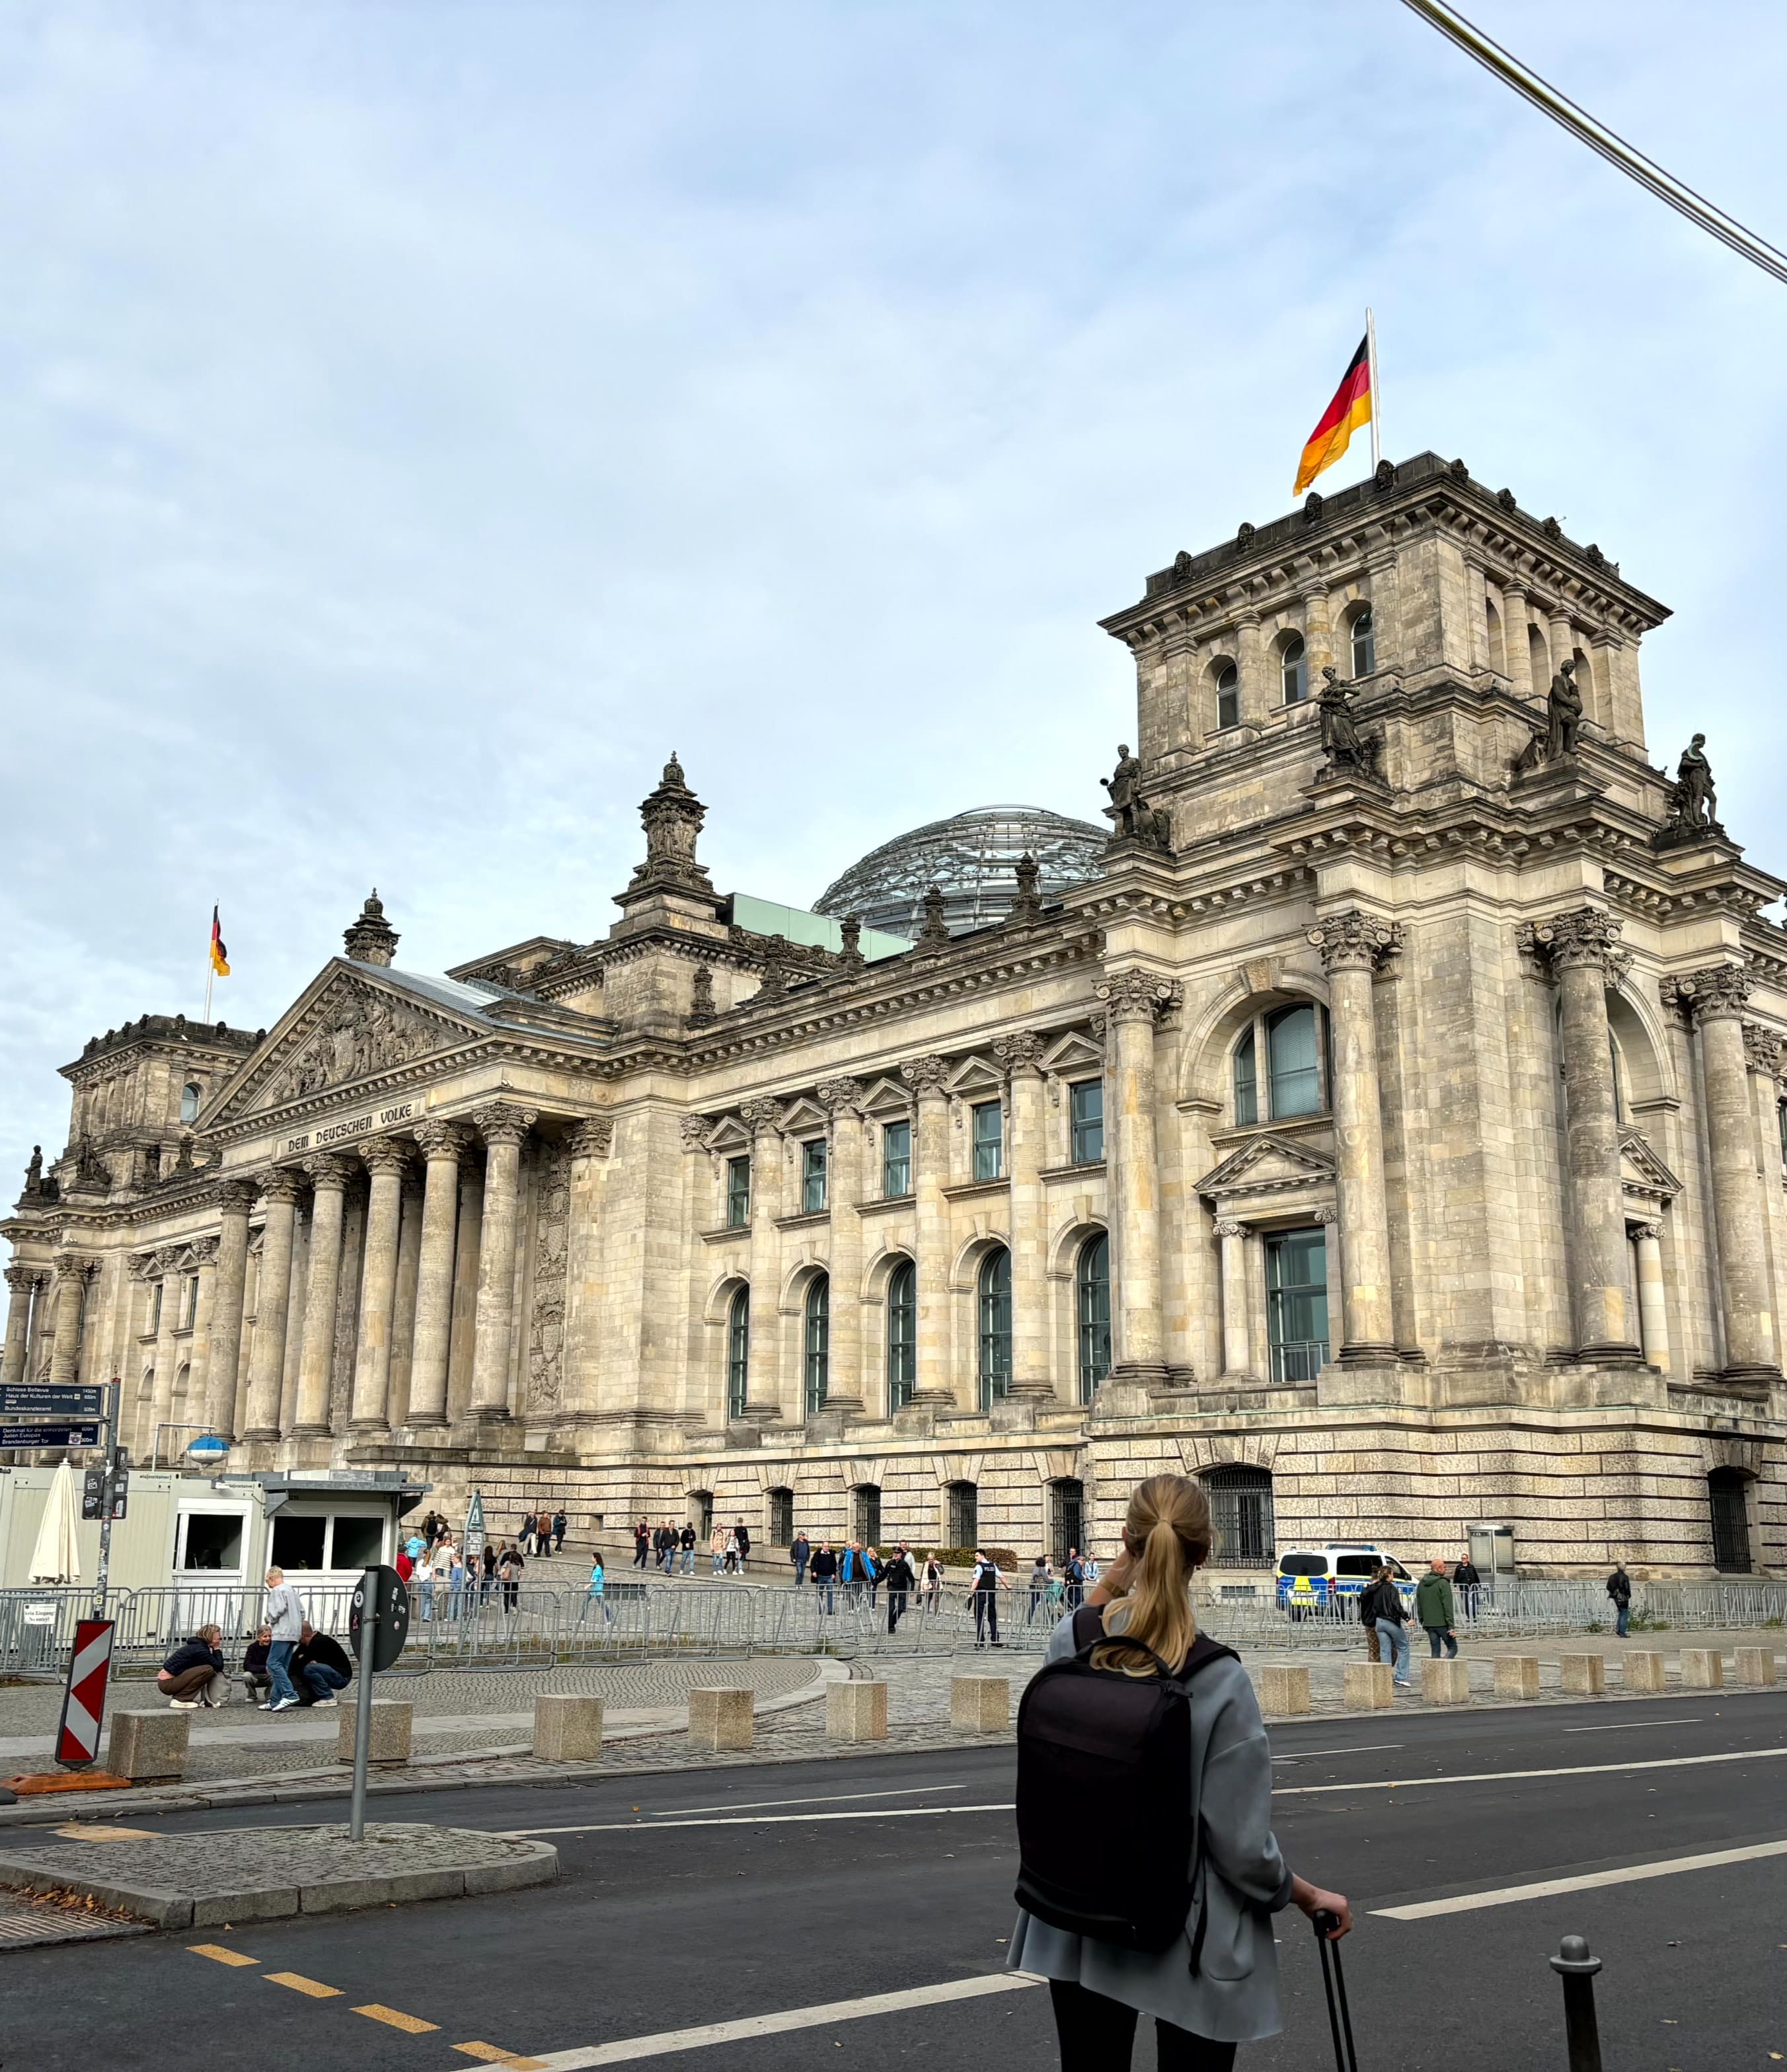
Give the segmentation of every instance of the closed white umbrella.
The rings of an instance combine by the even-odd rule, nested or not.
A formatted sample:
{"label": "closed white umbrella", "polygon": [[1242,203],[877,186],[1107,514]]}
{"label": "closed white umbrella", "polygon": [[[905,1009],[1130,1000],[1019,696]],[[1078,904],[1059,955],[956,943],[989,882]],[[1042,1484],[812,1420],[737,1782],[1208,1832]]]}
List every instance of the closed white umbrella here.
{"label": "closed white umbrella", "polygon": [[73,1470],[65,1457],[53,1478],[31,1561],[29,1577],[32,1581],[60,1584],[79,1583],[81,1579],[78,1543],[79,1514]]}

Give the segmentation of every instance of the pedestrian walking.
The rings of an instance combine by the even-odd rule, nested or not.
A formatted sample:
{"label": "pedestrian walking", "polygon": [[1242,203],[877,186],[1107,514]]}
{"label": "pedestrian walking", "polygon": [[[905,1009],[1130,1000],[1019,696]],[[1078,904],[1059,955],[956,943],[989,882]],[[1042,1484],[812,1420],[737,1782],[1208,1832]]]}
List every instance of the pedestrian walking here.
{"label": "pedestrian walking", "polygon": [[516,1545],[526,1552],[532,1552],[533,1542],[533,1538],[536,1522],[535,1515],[531,1510],[522,1515],[517,1529]]}
{"label": "pedestrian walking", "polygon": [[641,1569],[646,1568],[651,1549],[650,1536],[646,1523],[641,1519],[635,1528],[635,1547],[634,1565]]}
{"label": "pedestrian walking", "polygon": [[1458,1605],[1468,1622],[1473,1622],[1478,1618],[1482,1580],[1468,1552],[1453,1568],[1452,1581]]}
{"label": "pedestrian walking", "polygon": [[498,1551],[494,1543],[487,1540],[482,1552],[482,1573],[480,1580],[479,1601],[482,1604],[488,1601],[492,1595],[496,1574]]}
{"label": "pedestrian walking", "polygon": [[823,1613],[829,1615],[835,1610],[835,1588],[840,1568],[839,1559],[827,1540],[812,1556],[810,1565],[813,1586]]}
{"label": "pedestrian walking", "polygon": [[982,1549],[976,1549],[974,1571],[970,1588],[970,1601],[974,1614],[977,1650],[988,1645],[988,1631],[991,1647],[997,1648],[1003,1646],[998,1634],[997,1593],[999,1587],[1011,1587],[995,1563]]}
{"label": "pedestrian walking", "polygon": [[1616,1561],[1615,1569],[1607,1580],[1606,1591],[1616,1610],[1616,1634],[1622,1638],[1628,1636],[1630,1610],[1633,1593],[1632,1581],[1621,1562]]}
{"label": "pedestrian walking", "polygon": [[793,1586],[797,1589],[804,1585],[812,1549],[803,1530],[796,1535],[790,1548],[790,1559],[794,1572]]}
{"label": "pedestrian walking", "polygon": [[1377,1636],[1381,1649],[1388,1650],[1394,1684],[1406,1688],[1410,1683],[1407,1613],[1389,1566],[1381,1565],[1361,1599],[1361,1618]]}
{"label": "pedestrian walking", "polygon": [[1064,1571],[1064,1594],[1067,1608],[1071,1610],[1078,1609],[1083,1602],[1086,1577],[1085,1568],[1077,1548],[1070,1548]]}
{"label": "pedestrian walking", "polygon": [[682,1572],[685,1576],[692,1577],[698,1534],[692,1523],[686,1522],[679,1535],[679,1541],[682,1558]]}
{"label": "pedestrian walking", "polygon": [[505,1550],[499,1566],[498,1575],[502,1588],[504,1614],[513,1614],[518,1611],[521,1580],[525,1567],[525,1560],[518,1547],[512,1547]]}
{"label": "pedestrian walking", "polygon": [[735,1533],[729,1528],[724,1536],[723,1545],[723,1569],[725,1573],[735,1573],[739,1567],[739,1552]]}
{"label": "pedestrian walking", "polygon": [[895,1633],[900,1618],[904,1616],[915,1581],[909,1556],[903,1545],[890,1559],[881,1575],[886,1593],[887,1618],[887,1630],[890,1636]]}
{"label": "pedestrian walking", "polygon": [[744,1521],[741,1519],[735,1524],[734,1533],[737,1548],[739,1572],[742,1575],[747,1572],[751,1544],[750,1532]]}
{"label": "pedestrian walking", "polygon": [[882,1569],[879,1550],[872,1547],[865,1546],[862,1550],[863,1572],[868,1604],[873,1609],[877,1604]]}
{"label": "pedestrian walking", "polygon": [[215,1624],[207,1624],[173,1650],[157,1673],[157,1687],[172,1709],[187,1710],[220,1707],[228,1703],[231,1687],[221,1648],[222,1630]]}
{"label": "pedestrian walking", "polygon": [[1027,1626],[1031,1624],[1047,1603],[1052,1571],[1046,1555],[1040,1554],[1036,1557],[1029,1581],[1029,1601],[1026,1622]]}
{"label": "pedestrian walking", "polygon": [[599,1604],[606,1621],[611,1622],[613,1615],[611,1608],[607,1604],[605,1594],[605,1574],[601,1554],[598,1552],[593,1555],[591,1568],[584,1605],[580,1609],[579,1622],[583,1622],[592,1604]]}
{"label": "pedestrian walking", "polygon": [[[1213,1542],[1207,1495],[1197,1484],[1174,1474],[1145,1481],[1130,1499],[1121,1554],[1084,1607],[1058,1627],[1019,1709],[1018,1806],[1021,1901],[1043,1885],[1049,1890],[1051,1922],[1022,1910],[1008,1947],[1007,1969],[1048,1978],[1063,2072],[1127,2072],[1138,2014],[1154,2016],[1163,2072],[1230,2072],[1237,2043],[1265,2039],[1282,2029],[1273,1914],[1289,1903],[1311,1918],[1332,1914],[1337,1938],[1353,1925],[1347,1898],[1290,1872],[1270,1827],[1271,1755],[1252,1686],[1238,1659],[1197,1634],[1188,1586]],[[1148,1770],[1133,1714],[1146,1700],[1133,1688],[1151,1674],[1135,1647],[1091,1646],[1103,1634],[1147,1647],[1179,1682],[1151,1697],[1151,1714],[1183,1707],[1191,1761],[1183,1782]],[[1106,1806],[1129,1807],[1146,1792],[1151,1802],[1148,1833],[1173,1836],[1180,1879],[1138,1889],[1134,1819],[1099,1818]],[[1065,1789],[1046,1740],[1028,1738],[1026,1727],[1045,1719],[1073,1753],[1074,1789]],[[1099,1937],[1100,1922],[1135,1918],[1146,1905],[1149,1933],[1130,1947]],[[1075,1659],[1093,1647],[1087,1667]]]}
{"label": "pedestrian walking", "polygon": [[927,1609],[934,1614],[941,1610],[944,1571],[933,1551],[926,1557],[924,1570],[924,1593]]}
{"label": "pedestrian walking", "polygon": [[266,1708],[273,1712],[298,1705],[299,1700],[290,1673],[291,1659],[300,1642],[307,1619],[306,1605],[296,1589],[286,1582],[283,1568],[275,1566],[267,1571],[264,1617],[272,1632],[268,1659],[270,1695]]}
{"label": "pedestrian walking", "polygon": [[467,1568],[463,1550],[455,1544],[448,1576],[449,1592],[449,1620],[456,1624],[463,1617],[467,1576]]}
{"label": "pedestrian walking", "polygon": [[553,1512],[552,1527],[554,1539],[553,1553],[562,1552],[568,1527],[568,1517],[562,1504]]}
{"label": "pedestrian walking", "polygon": [[1428,1635],[1431,1657],[1456,1658],[1458,1651],[1455,1628],[1456,1609],[1453,1589],[1443,1560],[1435,1556],[1431,1562],[1429,1572],[1420,1578],[1415,1589],[1415,1609],[1417,1618]]}

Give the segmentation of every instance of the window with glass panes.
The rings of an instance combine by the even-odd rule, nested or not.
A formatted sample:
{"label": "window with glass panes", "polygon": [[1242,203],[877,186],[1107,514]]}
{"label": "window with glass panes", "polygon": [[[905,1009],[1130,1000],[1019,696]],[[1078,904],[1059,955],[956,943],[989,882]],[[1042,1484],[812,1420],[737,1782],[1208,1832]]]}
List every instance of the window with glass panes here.
{"label": "window with glass panes", "polygon": [[1111,1361],[1110,1257],[1108,1235],[1101,1232],[1082,1244],[1077,1264],[1077,1306],[1081,1400],[1089,1403],[1099,1383],[1109,1375]]}
{"label": "window with glass panes", "polygon": [[1366,676],[1374,672],[1376,667],[1373,615],[1372,609],[1368,604],[1354,616],[1351,626],[1352,672],[1355,678]]}
{"label": "window with glass panes", "polygon": [[973,1159],[973,1178],[977,1182],[997,1180],[1003,1175],[1003,1106],[998,1100],[975,1104],[971,1111]]}
{"label": "window with glass panes", "polygon": [[1325,1232],[1320,1227],[1270,1236],[1266,1244],[1268,1338],[1273,1381],[1280,1383],[1314,1381],[1329,1356]]}
{"label": "window with glass panes", "polygon": [[916,1268],[912,1260],[903,1260],[894,1268],[887,1282],[886,1363],[890,1412],[910,1402],[916,1384]]}
{"label": "window with glass panes", "polygon": [[1301,635],[1294,635],[1282,647],[1280,659],[1283,703],[1287,706],[1302,701],[1307,697],[1308,684],[1306,646]]}
{"label": "window with glass panes", "polygon": [[804,1305],[804,1363],[805,1409],[810,1415],[823,1408],[829,1390],[829,1278],[819,1273],[809,1282]]}
{"label": "window with glass panes", "polygon": [[1212,1558],[1218,1567],[1259,1568],[1271,1564],[1276,1556],[1272,1476],[1269,1471],[1250,1466],[1229,1466],[1211,1470],[1202,1478],[1209,1501],[1216,1544]]}
{"label": "window with glass panes", "polygon": [[801,1203],[803,1213],[817,1213],[826,1209],[827,1195],[827,1145],[824,1138],[804,1142],[801,1147]]}
{"label": "window with glass panes", "polygon": [[1074,1083],[1069,1089],[1070,1113],[1070,1161],[1076,1165],[1101,1162],[1105,1155],[1103,1103],[1103,1085],[1101,1079]]}
{"label": "window with glass panes", "polygon": [[1008,1252],[1003,1248],[990,1253],[982,1264],[978,1279],[978,1375],[981,1405],[983,1410],[1008,1392],[1011,1371],[1012,1328],[1011,1258]]}
{"label": "window with glass panes", "polygon": [[950,1544],[957,1548],[974,1548],[978,1544],[978,1486],[973,1482],[960,1482],[947,1485],[947,1522]]}
{"label": "window with glass panes", "polygon": [[735,1228],[748,1224],[751,1207],[751,1161],[747,1155],[729,1158],[727,1167],[726,1226]]}
{"label": "window with glass panes", "polygon": [[1328,1104],[1326,1011],[1311,1003],[1281,1008],[1257,1018],[1245,1030],[1233,1051],[1234,1118],[1237,1126],[1325,1112]]}
{"label": "window with glass panes", "polygon": [[1219,730],[1232,728],[1239,724],[1240,714],[1238,668],[1231,662],[1221,668],[1215,679],[1217,707],[1217,726]]}
{"label": "window with glass panes", "polygon": [[905,1196],[912,1193],[912,1126],[909,1121],[903,1120],[886,1124],[883,1137],[883,1194],[890,1198]]}
{"label": "window with glass panes", "polygon": [[727,1408],[728,1419],[735,1420],[743,1416],[748,1394],[749,1345],[749,1289],[742,1286],[735,1292],[729,1305],[727,1346]]}

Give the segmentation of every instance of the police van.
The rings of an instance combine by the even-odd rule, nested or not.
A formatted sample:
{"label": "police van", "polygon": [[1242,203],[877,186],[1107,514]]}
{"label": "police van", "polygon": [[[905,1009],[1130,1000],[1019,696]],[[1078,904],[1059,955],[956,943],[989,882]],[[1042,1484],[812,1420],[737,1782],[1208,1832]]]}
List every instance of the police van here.
{"label": "police van", "polygon": [[1373,1543],[1326,1543],[1321,1548],[1293,1548],[1281,1554],[1278,1564],[1275,1589],[1278,1604],[1296,1618],[1330,1610],[1340,1616],[1351,1616],[1351,1605],[1362,1593],[1379,1567],[1387,1565],[1405,1600],[1413,1598],[1414,1579],[1402,1564]]}

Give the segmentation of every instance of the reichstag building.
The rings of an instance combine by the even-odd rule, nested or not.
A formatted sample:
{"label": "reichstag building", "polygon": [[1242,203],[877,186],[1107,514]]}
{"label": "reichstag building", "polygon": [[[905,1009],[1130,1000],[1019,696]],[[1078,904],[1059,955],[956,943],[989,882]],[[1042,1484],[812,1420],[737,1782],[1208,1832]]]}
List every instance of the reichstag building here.
{"label": "reichstag building", "polygon": [[1638,655],[1666,611],[1596,547],[1430,453],[1164,566],[1104,626],[1134,657],[1137,714],[1093,820],[990,807],[887,842],[800,911],[714,888],[696,759],[670,763],[643,804],[643,854],[599,940],[537,935],[433,975],[408,970],[376,895],[275,1027],[252,1033],[150,1013],[88,1040],[71,1063],[68,1146],[31,1166],[12,1215],[3,1379],[122,1380],[135,1457],[170,1457],[202,1425],[233,1441],[232,1468],[404,1466],[452,1511],[478,1487],[496,1518],[546,1497],[616,1540],[635,1517],[744,1517],[757,1533],[1106,1550],[1134,1480],[1164,1466],[1208,1479],[1233,1567],[1261,1568],[1283,1547],[1369,1536],[1411,1560],[1476,1543],[1531,1574],[1777,1572],[1787,1560],[1780,1330],[1787,1256],[1782,1122],[1787,933],[1763,913],[1783,892],[1723,829],[1704,742],[1646,750]]}

